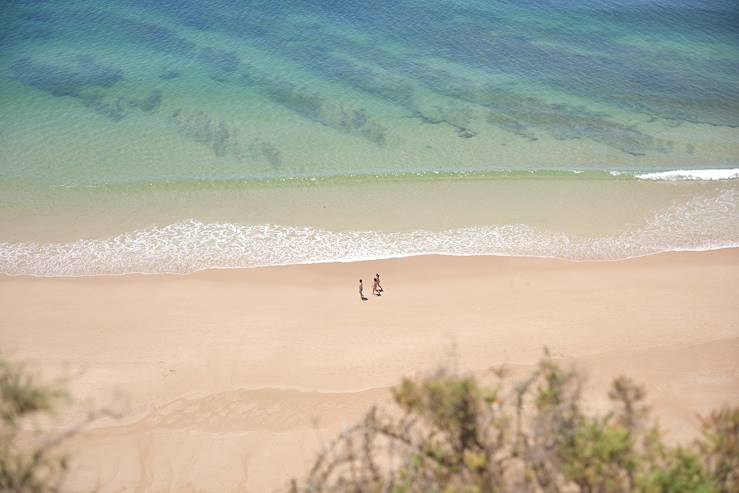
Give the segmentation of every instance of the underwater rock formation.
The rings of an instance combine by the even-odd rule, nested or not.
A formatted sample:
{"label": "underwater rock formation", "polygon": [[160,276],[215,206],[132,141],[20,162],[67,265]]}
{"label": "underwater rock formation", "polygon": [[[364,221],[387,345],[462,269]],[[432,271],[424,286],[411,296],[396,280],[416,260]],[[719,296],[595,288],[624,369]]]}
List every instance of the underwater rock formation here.
{"label": "underwater rock formation", "polygon": [[515,104],[510,101],[504,104],[492,105],[488,118],[489,122],[526,138],[535,139],[535,131],[545,132],[559,140],[588,139],[620,150],[625,153],[636,156],[656,152],[664,153],[672,150],[672,143],[662,139],[657,139],[625,125],[607,120],[603,114],[588,111],[582,107],[563,104],[549,104],[536,100],[514,100]]}
{"label": "underwater rock formation", "polygon": [[97,113],[115,122],[122,120],[126,116],[125,101],[123,97],[107,98],[101,91],[86,91],[80,94],[79,98],[83,105],[91,109]]}
{"label": "underwater rock formation", "polygon": [[123,79],[123,74],[120,69],[99,63],[91,56],[81,55],[74,58],[71,63],[63,65],[37,62],[28,58],[22,58],[11,64],[11,70],[15,79],[28,86],[56,97],[70,97],[76,99],[87,108],[115,122],[122,120],[127,114],[127,109],[136,108],[149,113],[160,106],[162,99],[162,90],[154,89],[144,98],[129,97],[125,95],[108,95],[105,91]]}
{"label": "underwater rock formation", "polygon": [[248,160],[266,162],[274,169],[278,169],[282,163],[281,151],[271,143],[259,138],[253,139],[245,149],[240,141],[237,129],[222,119],[215,119],[202,110],[188,111],[181,108],[173,112],[169,118],[170,125],[183,137],[211,148],[215,156],[220,157],[230,156],[240,161]]}
{"label": "underwater rock formation", "polygon": [[[560,140],[580,138],[589,139],[617,149],[630,155],[639,155],[670,152],[672,146],[670,142],[655,138],[633,128],[608,119],[608,115],[589,111],[582,107],[552,103],[538,98],[524,96],[512,90],[478,82],[440,69],[430,67],[416,60],[392,54],[378,47],[362,43],[323,31],[319,34],[323,42],[343,51],[360,60],[375,64],[391,72],[403,74],[421,83],[437,94],[487,109],[486,122],[531,141],[536,140],[541,133],[547,133]],[[434,124],[442,118],[435,117],[432,109],[417,105],[412,116],[425,117],[427,123]],[[460,136],[470,135],[464,131],[459,131]]]}
{"label": "underwater rock formation", "polygon": [[406,107],[413,106],[414,89],[412,85],[401,78],[380,72],[354,63],[346,58],[340,57],[330,53],[328,49],[322,47],[291,43],[286,43],[281,40],[270,37],[264,41],[272,40],[272,43],[259,43],[266,48],[273,50],[306,68],[323,76],[328,76],[335,80],[346,83],[348,87],[360,90],[389,102]]}
{"label": "underwater rock formation", "polygon": [[162,99],[162,91],[158,89],[154,89],[146,97],[142,98],[128,98],[127,101],[128,105],[146,112],[150,112],[156,109],[161,105]]}
{"label": "underwater rock formation", "polygon": [[[400,75],[413,78],[444,95],[444,86],[454,83],[452,78],[421,61],[428,56],[495,76],[505,74],[518,78],[532,78],[532,67],[537,81],[555,90],[660,118],[734,127],[739,126],[739,87],[736,83],[737,66],[723,54],[711,57],[695,56],[632,42],[618,30],[611,32],[594,29],[561,29],[546,22],[524,22],[514,16],[510,18],[492,4],[463,2],[440,9],[423,3],[405,2],[398,6],[386,1],[296,2],[293,9],[275,8],[269,1],[213,5],[195,0],[170,1],[128,0],[137,5],[155,9],[183,24],[236,37],[286,57],[306,68],[348,83],[359,89],[402,104],[409,95]],[[716,36],[736,35],[733,10],[700,8],[696,16],[720,16],[711,20],[719,31]],[[561,14],[574,20],[573,25],[587,26],[601,14],[598,8],[590,9],[564,9]],[[311,20],[319,17],[348,24],[357,36],[341,36],[338,29],[326,28],[327,22]],[[404,49],[401,55],[384,49],[366,39],[387,40]],[[657,31],[665,27],[666,18],[657,15],[645,21]],[[689,32],[693,19],[668,18],[670,23],[681,23]],[[627,8],[617,15],[628,16],[636,10]],[[384,15],[392,10],[394,22],[388,22]],[[295,12],[308,14],[292,19],[288,15]],[[628,23],[639,23],[645,19],[626,19]],[[527,12],[531,6],[521,5],[521,12]]]}
{"label": "underwater rock formation", "polygon": [[78,97],[84,89],[94,87],[109,87],[124,79],[121,69],[97,63],[91,56],[78,56],[69,64],[63,65],[37,62],[27,58],[20,58],[10,65],[12,77],[26,85],[58,97],[67,96]]}
{"label": "underwater rock formation", "polygon": [[452,127],[460,138],[471,138],[477,135],[477,132],[471,128],[473,121],[477,119],[477,114],[471,108],[453,107],[444,107],[437,105],[433,105],[416,111],[411,117],[420,119],[422,122],[433,125],[444,124]]}
{"label": "underwater rock formation", "polygon": [[265,160],[275,169],[279,168],[282,162],[281,154],[278,148],[268,142],[256,138],[250,145],[249,148],[250,152],[257,157]]}
{"label": "underwater rock formation", "polygon": [[211,47],[205,47],[200,52],[197,57],[200,62],[216,70],[219,75],[230,75],[237,69],[240,63],[239,57],[233,52]]}
{"label": "underwater rock formation", "polygon": [[302,88],[290,82],[259,76],[250,75],[241,79],[256,84],[268,99],[287,108],[304,117],[334,129],[356,136],[361,137],[379,146],[384,146],[387,142],[387,128],[372,119],[364,108],[353,108],[341,103],[334,103],[318,94]]}
{"label": "underwater rock formation", "polygon": [[180,108],[173,112],[168,121],[177,131],[181,135],[193,141],[209,146],[217,157],[229,155],[243,160],[244,153],[239,143],[237,130],[228,125],[223,119],[216,120],[201,110],[188,112]]}

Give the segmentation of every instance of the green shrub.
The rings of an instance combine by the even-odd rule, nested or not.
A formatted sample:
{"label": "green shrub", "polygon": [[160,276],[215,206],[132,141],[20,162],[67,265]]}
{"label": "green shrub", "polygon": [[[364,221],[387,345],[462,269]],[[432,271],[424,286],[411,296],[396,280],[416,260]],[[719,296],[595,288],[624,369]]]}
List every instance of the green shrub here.
{"label": "green shrub", "polygon": [[398,408],[387,414],[373,408],[360,423],[341,434],[320,453],[306,478],[291,482],[291,492],[394,492],[483,493],[487,492],[596,493],[674,493],[683,492],[716,493],[739,493],[739,407],[720,410],[701,420],[704,429],[700,438],[687,446],[671,447],[664,442],[658,429],[650,423],[644,388],[624,376],[614,380],[608,394],[613,406],[606,414],[585,413],[582,408],[582,379],[573,370],[565,369],[546,352],[536,370],[525,380],[508,386],[504,370],[495,371],[491,381],[441,371],[422,379],[405,379],[391,392]]}
{"label": "green shrub", "polygon": [[41,493],[58,491],[67,468],[67,461],[65,456],[55,453],[55,449],[59,442],[56,437],[37,437],[30,429],[32,420],[41,416],[53,414],[59,405],[67,399],[67,394],[60,386],[39,384],[31,374],[21,367],[0,360],[0,491],[22,493]]}

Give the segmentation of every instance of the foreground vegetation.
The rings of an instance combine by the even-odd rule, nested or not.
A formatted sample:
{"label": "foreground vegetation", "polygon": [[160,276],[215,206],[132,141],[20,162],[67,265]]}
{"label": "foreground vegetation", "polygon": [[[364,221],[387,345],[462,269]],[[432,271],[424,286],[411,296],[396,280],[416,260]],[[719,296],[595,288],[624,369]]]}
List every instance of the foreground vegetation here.
{"label": "foreground vegetation", "polygon": [[57,411],[70,401],[64,380],[45,383],[21,366],[0,359],[0,493],[52,493],[62,491],[63,484],[69,465],[67,456],[59,450],[64,442],[85,428],[89,423],[103,416],[117,417],[116,413],[108,409],[90,410],[85,418],[74,425],[51,432],[48,429]]}
{"label": "foreground vegetation", "polygon": [[38,383],[30,373],[19,367],[0,360],[0,492],[38,493],[58,491],[67,468],[67,458],[56,452],[56,446],[64,440],[64,435],[52,436],[39,436],[31,430],[36,420],[52,415],[59,405],[66,401],[68,396],[61,386],[56,384],[48,385]]}
{"label": "foreground vegetation", "polygon": [[[373,407],[360,422],[340,435],[319,454],[306,478],[291,483],[291,493],[366,492],[481,493],[485,492],[598,493],[618,492],[663,493],[739,493],[739,407],[721,409],[701,418],[702,432],[694,442],[679,447],[665,444],[656,426],[650,422],[643,388],[623,376],[613,381],[609,394],[612,409],[604,414],[585,413],[582,400],[582,380],[575,371],[565,369],[547,354],[526,380],[509,384],[503,370],[494,371],[489,381],[442,370],[424,379],[406,379],[392,391],[397,408],[386,414]],[[40,383],[24,369],[0,360],[0,492],[45,493],[60,491],[68,465],[66,457],[57,450],[61,443],[101,414],[112,415],[108,410],[92,413],[79,425],[54,434],[33,432],[68,399],[63,385]]]}
{"label": "foreground vegetation", "polygon": [[508,385],[503,370],[495,370],[492,383],[444,371],[420,380],[406,379],[392,391],[397,410],[389,414],[374,408],[357,425],[343,433],[320,453],[306,479],[291,482],[292,493],[353,492],[405,492],[474,493],[481,492],[602,493],[612,492],[675,493],[739,493],[739,407],[721,409],[701,418],[702,433],[689,445],[671,446],[664,442],[656,425],[650,422],[643,388],[624,376],[613,381],[608,394],[612,407],[606,414],[585,413],[582,400],[582,380],[576,372],[562,367],[546,353],[536,370],[524,381]]}

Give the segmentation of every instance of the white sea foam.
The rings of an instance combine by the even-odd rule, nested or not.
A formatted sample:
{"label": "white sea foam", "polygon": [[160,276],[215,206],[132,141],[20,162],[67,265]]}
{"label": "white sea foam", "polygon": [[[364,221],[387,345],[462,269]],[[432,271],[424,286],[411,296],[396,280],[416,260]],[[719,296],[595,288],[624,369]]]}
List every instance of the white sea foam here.
{"label": "white sea foam", "polygon": [[0,243],[0,272],[12,275],[61,276],[112,275],[132,273],[187,273],[206,269],[352,261],[431,254],[553,257],[575,260],[612,260],[647,255],[665,251],[706,250],[739,246],[739,217],[737,213],[737,191],[732,188],[711,197],[696,198],[661,211],[643,225],[616,235],[590,238],[537,230],[523,224],[462,228],[436,232],[423,230],[387,233],[372,231],[337,232],[314,228],[270,225],[242,225],[223,223],[204,223],[194,220],[122,234],[111,239],[89,239],[66,243]]}
{"label": "white sea foam", "polygon": [[637,179],[663,181],[706,181],[729,180],[739,179],[739,169],[705,169],[683,170],[676,170],[639,174],[635,175]]}

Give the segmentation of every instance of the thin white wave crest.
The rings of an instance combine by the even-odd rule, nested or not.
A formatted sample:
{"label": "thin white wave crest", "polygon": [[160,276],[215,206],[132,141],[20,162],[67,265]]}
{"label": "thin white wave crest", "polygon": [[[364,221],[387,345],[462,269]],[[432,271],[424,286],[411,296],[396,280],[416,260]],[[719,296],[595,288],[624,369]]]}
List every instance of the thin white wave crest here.
{"label": "thin white wave crest", "polygon": [[121,275],[135,273],[188,273],[209,269],[353,261],[431,254],[466,256],[483,255],[547,257],[575,260],[617,260],[668,251],[699,251],[739,246],[739,217],[737,213],[737,191],[729,188],[712,197],[695,198],[681,205],[677,204],[659,212],[642,226],[616,235],[590,238],[537,230],[523,224],[462,228],[436,232],[423,230],[387,233],[372,231],[337,232],[317,228],[270,225],[240,225],[225,223],[204,223],[194,220],[122,234],[113,238],[81,240],[67,243],[0,243],[0,272],[10,275],[61,276]]}
{"label": "thin white wave crest", "polygon": [[51,185],[52,188],[65,189],[104,190],[133,189],[143,187],[149,190],[159,187],[166,188],[177,186],[188,188],[228,186],[233,187],[249,185],[324,183],[376,181],[384,179],[395,180],[426,178],[441,179],[469,179],[473,178],[496,179],[515,179],[528,178],[537,179],[565,178],[570,177],[579,179],[596,178],[616,178],[621,180],[680,181],[708,181],[739,180],[739,168],[693,169],[666,170],[654,172],[631,170],[608,170],[587,168],[579,169],[570,169],[543,168],[539,169],[506,169],[479,171],[471,170],[464,171],[456,170],[434,170],[411,172],[365,173],[353,173],[333,175],[247,178],[215,180],[169,181],[154,182],[147,180],[143,182],[115,182],[92,184],[59,183]]}
{"label": "thin white wave crest", "polygon": [[659,172],[645,173],[635,175],[637,179],[659,181],[708,181],[731,180],[739,179],[739,169],[705,169],[683,170],[675,170]]}

